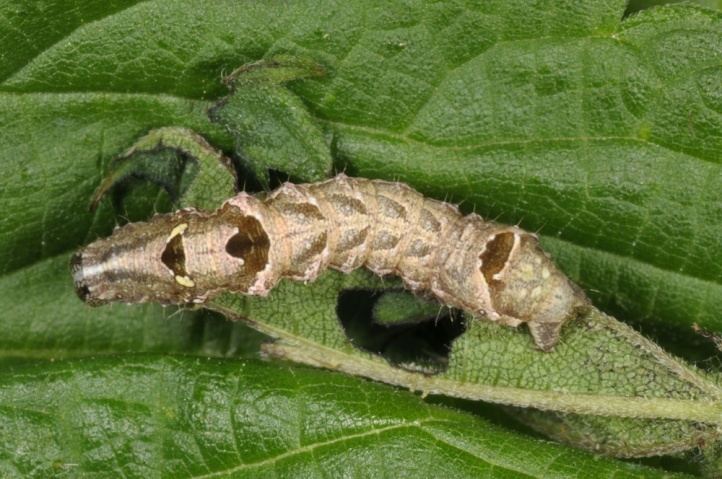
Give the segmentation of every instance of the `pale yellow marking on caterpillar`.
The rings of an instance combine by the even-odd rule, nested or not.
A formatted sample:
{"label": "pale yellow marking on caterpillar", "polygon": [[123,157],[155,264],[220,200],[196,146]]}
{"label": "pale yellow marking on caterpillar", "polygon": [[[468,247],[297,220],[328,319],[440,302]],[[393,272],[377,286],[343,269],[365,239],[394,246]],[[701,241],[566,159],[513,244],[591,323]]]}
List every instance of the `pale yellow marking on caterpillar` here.
{"label": "pale yellow marking on caterpillar", "polygon": [[116,230],[110,237],[92,243],[73,257],[72,266],[76,289],[83,300],[94,305],[111,301],[177,303],[202,303],[224,291],[264,296],[284,277],[309,283],[329,267],[346,273],[363,266],[380,275],[397,274],[412,292],[432,295],[445,304],[512,327],[526,322],[538,347],[549,351],[558,341],[562,325],[589,307],[585,295],[558,270],[539,246],[536,236],[519,228],[486,221],[474,214],[463,216],[454,205],[427,198],[402,183],[351,178],[341,175],[323,182],[299,185],[287,183],[263,198],[241,193],[229,199],[216,212],[208,213],[187,209],[153,217],[149,222],[130,224]]}
{"label": "pale yellow marking on caterpillar", "polygon": [[170,242],[173,238],[179,235],[182,235],[185,230],[187,229],[188,225],[187,223],[181,223],[173,229],[168,237],[166,242]]}
{"label": "pale yellow marking on caterpillar", "polygon": [[181,285],[185,287],[191,288],[195,286],[195,283],[187,276],[182,276],[176,275],[175,278],[176,282]]}

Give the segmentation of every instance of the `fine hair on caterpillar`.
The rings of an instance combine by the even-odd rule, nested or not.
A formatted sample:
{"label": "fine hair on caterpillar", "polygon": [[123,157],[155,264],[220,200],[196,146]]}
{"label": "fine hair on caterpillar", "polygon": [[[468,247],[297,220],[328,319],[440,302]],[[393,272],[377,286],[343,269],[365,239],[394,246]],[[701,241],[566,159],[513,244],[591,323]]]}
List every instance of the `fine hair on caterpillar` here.
{"label": "fine hair on caterpillar", "polygon": [[380,275],[398,275],[410,291],[430,295],[447,305],[508,326],[528,325],[537,347],[548,352],[558,343],[562,325],[580,314],[589,304],[583,292],[563,275],[539,246],[536,236],[517,227],[486,221],[476,214],[462,215],[454,205],[425,197],[405,184],[340,176],[313,184],[284,184],[263,198],[241,193],[227,200],[219,209],[211,213],[188,209],[155,216],[145,223],[131,223],[115,230],[110,237],[96,241],[74,255],[71,264],[77,294],[92,306],[116,301],[128,303],[155,302],[166,304],[204,303],[223,291],[264,296],[283,278],[311,282],[328,267],[347,273],[362,266]]}

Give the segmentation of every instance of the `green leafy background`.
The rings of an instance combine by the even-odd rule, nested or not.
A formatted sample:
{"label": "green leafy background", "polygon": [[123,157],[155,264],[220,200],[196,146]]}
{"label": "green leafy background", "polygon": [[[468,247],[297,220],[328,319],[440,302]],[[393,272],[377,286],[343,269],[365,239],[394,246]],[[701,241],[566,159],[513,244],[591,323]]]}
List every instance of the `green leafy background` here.
{"label": "green leafy background", "polygon": [[[107,162],[149,129],[170,125],[190,127],[230,154],[235,152],[256,172],[271,168],[305,180],[322,178],[333,168],[360,176],[403,180],[430,196],[462,202],[465,209],[540,232],[545,246],[602,309],[656,334],[666,346],[686,353],[695,348],[690,325],[721,331],[722,261],[722,19],[719,12],[690,5],[654,8],[623,19],[625,4],[620,1],[473,2],[381,1],[185,2],[75,1],[0,2],[0,358],[0,476],[107,475],[190,477],[257,474],[348,475],[454,475],[508,477],[655,477],[663,471],[597,457],[497,427],[473,415],[426,404],[407,393],[326,372],[238,359],[256,349],[260,337],[244,327],[205,313],[167,311],[155,306],[88,308],[74,297],[67,264],[70,251],[109,232],[117,219],[108,202],[93,214],[86,207]],[[319,62],[325,75],[292,83],[283,104],[306,109],[298,117],[331,146],[326,158],[317,144],[276,154],[279,144],[293,145],[270,109],[247,109],[254,95],[238,106],[251,120],[238,126],[272,125],[241,137],[210,121],[207,110],[228,91],[219,80],[238,66],[276,55],[295,55]],[[165,201],[154,189],[143,189],[126,206],[125,217],[143,218]],[[209,361],[170,355],[228,357]],[[289,161],[303,151],[310,162]]]}

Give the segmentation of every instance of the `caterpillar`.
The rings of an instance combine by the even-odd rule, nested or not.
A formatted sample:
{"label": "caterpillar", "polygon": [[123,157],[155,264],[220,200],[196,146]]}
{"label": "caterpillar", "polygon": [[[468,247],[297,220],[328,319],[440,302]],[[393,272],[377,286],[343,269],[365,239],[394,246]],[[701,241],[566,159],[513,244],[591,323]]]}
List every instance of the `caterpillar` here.
{"label": "caterpillar", "polygon": [[328,267],[347,273],[362,266],[379,275],[398,275],[411,292],[431,295],[447,305],[508,326],[527,324],[537,347],[548,352],[558,343],[562,325],[585,310],[589,303],[582,291],[561,273],[540,246],[536,236],[517,227],[483,220],[478,214],[462,215],[455,205],[428,198],[402,183],[348,177],[342,174],[326,181],[309,184],[285,184],[261,198],[243,192],[229,199],[213,213],[186,208],[172,213],[156,215],[146,223],[131,223],[116,229],[108,238],[97,240],[72,256],[71,266],[76,292],[87,304],[156,302],[166,304],[205,303],[223,291],[264,296],[283,278],[310,282]]}

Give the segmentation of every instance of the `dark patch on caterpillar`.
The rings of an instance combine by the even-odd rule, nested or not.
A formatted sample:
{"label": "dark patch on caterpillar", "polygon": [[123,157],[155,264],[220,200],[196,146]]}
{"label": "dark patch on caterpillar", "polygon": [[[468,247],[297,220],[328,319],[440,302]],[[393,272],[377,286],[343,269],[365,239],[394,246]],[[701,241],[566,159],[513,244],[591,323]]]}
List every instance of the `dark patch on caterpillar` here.
{"label": "dark patch on caterpillar", "polygon": [[346,251],[350,250],[363,244],[369,232],[369,227],[367,226],[359,230],[349,230],[344,232],[339,243],[339,248]]}
{"label": "dark patch on caterpillar", "polygon": [[415,238],[408,247],[405,253],[408,256],[412,256],[421,258],[427,256],[431,254],[432,250],[430,246]]}
{"label": "dark patch on caterpillar", "polygon": [[161,256],[161,260],[175,275],[182,276],[187,276],[185,265],[185,253],[183,247],[182,234],[177,234],[169,240]]}
{"label": "dark patch on caterpillar", "polygon": [[[83,301],[88,303],[90,292],[89,287],[84,283],[75,281],[75,291],[78,297]],[[72,255],[70,262],[71,273],[75,277],[78,272],[82,270],[82,254],[79,252],[77,252]]]}
{"label": "dark patch on caterpillar", "polygon": [[268,236],[259,221],[255,218],[247,216],[241,216],[233,218],[233,224],[238,228],[238,232],[229,238],[225,246],[226,252],[231,256],[243,260],[246,274],[250,277],[263,270],[267,263],[270,244]]}
{"label": "dark patch on caterpillar", "polygon": [[506,264],[514,244],[514,233],[510,232],[504,232],[496,235],[494,238],[487,242],[484,252],[480,255],[481,263],[481,270],[488,284],[491,285],[499,280],[493,277],[502,270]]}
{"label": "dark patch on caterpillar", "polygon": [[314,258],[321,254],[327,246],[327,233],[322,233],[311,240],[306,244],[299,248],[299,254],[294,257],[294,260],[298,262],[305,262]]}
{"label": "dark patch on caterpillar", "polygon": [[400,239],[400,237],[387,231],[380,231],[376,236],[375,240],[373,243],[373,248],[381,250],[390,250],[396,247]]}
{"label": "dark patch on caterpillar", "polygon": [[395,219],[402,219],[406,218],[407,214],[406,208],[396,201],[386,196],[378,195],[377,198],[377,202],[379,206],[379,213],[388,218]]}
{"label": "dark patch on caterpillar", "polygon": [[277,210],[286,215],[293,215],[297,217],[299,221],[310,223],[314,221],[320,221],[326,219],[321,213],[316,206],[306,203],[288,203],[284,204],[277,201],[275,203]]}
{"label": "dark patch on caterpillar", "polygon": [[421,227],[425,230],[432,233],[438,233],[441,229],[441,225],[431,212],[426,209],[422,209],[420,212],[419,221]]}
{"label": "dark patch on caterpillar", "polygon": [[367,210],[362,202],[355,198],[337,194],[329,195],[329,199],[336,208],[339,213],[349,216],[354,215],[363,215],[367,214]]}

